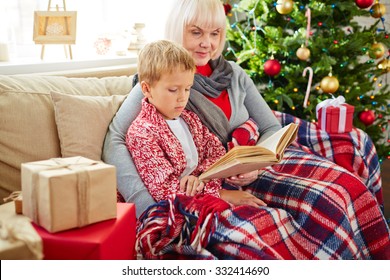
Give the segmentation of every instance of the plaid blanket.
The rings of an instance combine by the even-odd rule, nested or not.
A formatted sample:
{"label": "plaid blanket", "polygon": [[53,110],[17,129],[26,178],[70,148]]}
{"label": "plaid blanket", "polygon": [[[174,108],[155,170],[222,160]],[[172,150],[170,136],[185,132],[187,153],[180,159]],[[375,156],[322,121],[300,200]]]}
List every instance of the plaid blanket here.
{"label": "plaid blanket", "polygon": [[244,188],[267,203],[267,207],[256,207],[246,206],[232,207],[220,199],[208,196],[188,197],[181,195],[175,195],[148,208],[139,219],[136,244],[138,258],[153,259],[390,259],[390,233],[381,209],[382,202],[379,165],[372,142],[362,131],[355,129],[349,134],[330,135],[317,129],[315,124],[305,122],[288,115],[274,112],[283,125],[293,122],[300,123],[300,128],[297,143],[289,147],[280,163],[263,169],[257,181]]}
{"label": "plaid blanket", "polygon": [[307,152],[319,155],[343,167],[360,178],[367,187],[370,192],[374,194],[379,204],[383,209],[383,199],[381,178],[380,171],[380,165],[374,144],[368,135],[363,131],[354,127],[350,133],[329,133],[318,128],[317,123],[311,123],[288,114],[275,111],[273,112],[283,126],[291,123],[295,123],[299,125],[297,140],[301,149]]}

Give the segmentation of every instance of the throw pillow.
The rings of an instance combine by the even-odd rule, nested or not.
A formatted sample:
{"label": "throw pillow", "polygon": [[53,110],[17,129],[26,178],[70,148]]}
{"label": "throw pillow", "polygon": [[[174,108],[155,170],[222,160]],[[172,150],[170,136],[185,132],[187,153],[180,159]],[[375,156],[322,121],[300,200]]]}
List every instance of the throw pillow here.
{"label": "throw pillow", "polygon": [[98,96],[79,96],[71,95],[55,92],[51,92],[51,97],[54,105],[55,119],[57,127],[62,157],[82,156],[94,160],[101,160],[101,156],[104,139],[109,125],[113,117],[126,97],[126,95]]}

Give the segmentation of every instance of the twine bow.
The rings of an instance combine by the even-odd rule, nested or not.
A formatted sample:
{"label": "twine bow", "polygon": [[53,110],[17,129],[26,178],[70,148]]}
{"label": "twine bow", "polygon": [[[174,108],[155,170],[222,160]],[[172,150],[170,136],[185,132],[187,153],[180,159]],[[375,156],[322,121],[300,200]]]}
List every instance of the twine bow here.
{"label": "twine bow", "polygon": [[43,259],[43,252],[42,243],[38,236],[34,236],[35,232],[33,228],[29,229],[28,226],[32,227],[31,224],[25,221],[19,220],[15,221],[11,224],[5,222],[7,221],[0,220],[0,238],[9,242],[12,243],[19,241],[23,242],[34,256],[37,259]]}
{"label": "twine bow", "polygon": [[14,201],[20,199],[21,197],[21,191],[15,191],[11,193],[8,197],[4,198],[3,199],[4,202]]}

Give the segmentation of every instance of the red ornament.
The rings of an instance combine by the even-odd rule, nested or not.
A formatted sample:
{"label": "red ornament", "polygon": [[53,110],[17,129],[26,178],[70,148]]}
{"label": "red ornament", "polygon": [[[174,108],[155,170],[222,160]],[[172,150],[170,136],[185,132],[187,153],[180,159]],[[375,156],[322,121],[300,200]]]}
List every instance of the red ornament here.
{"label": "red ornament", "polygon": [[227,3],[223,4],[223,5],[225,13],[225,15],[228,15],[232,8],[232,6],[228,3]]}
{"label": "red ornament", "polygon": [[367,8],[371,6],[373,4],[374,0],[355,0],[356,5],[360,8],[363,9]]}
{"label": "red ornament", "polygon": [[279,61],[275,59],[269,59],[271,60],[267,60],[264,65],[264,73],[270,76],[274,76],[279,74],[281,70],[281,65]]}
{"label": "red ornament", "polygon": [[367,126],[372,125],[375,120],[375,113],[371,110],[364,110],[366,111],[362,111],[359,115],[359,120],[364,124]]}

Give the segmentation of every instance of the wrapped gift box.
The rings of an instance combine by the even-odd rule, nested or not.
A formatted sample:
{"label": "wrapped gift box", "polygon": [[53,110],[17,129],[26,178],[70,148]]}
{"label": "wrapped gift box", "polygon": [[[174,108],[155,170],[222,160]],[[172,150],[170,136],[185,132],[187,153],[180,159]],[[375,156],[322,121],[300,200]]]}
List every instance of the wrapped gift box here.
{"label": "wrapped gift box", "polygon": [[33,225],[43,240],[43,247],[44,259],[59,260],[115,260],[134,259],[134,253],[136,229],[136,222],[135,205],[128,203],[117,203],[117,218],[97,223],[81,228],[64,231],[56,233],[51,233],[39,226],[33,223]]}
{"label": "wrapped gift box", "polygon": [[328,132],[329,133],[346,133],[351,131],[353,127],[353,122],[354,106],[344,103],[345,99],[340,97],[328,100],[322,102],[317,105],[317,114],[318,124],[319,128]]}
{"label": "wrapped gift box", "polygon": [[43,255],[42,250],[42,240],[31,224],[30,219],[22,215],[17,215],[15,212],[15,206],[13,201],[0,205],[0,260],[31,260],[42,259]]}
{"label": "wrapped gift box", "polygon": [[70,157],[68,158],[58,158],[35,162],[23,163],[21,168],[22,180],[23,214],[29,217],[37,224],[42,226],[50,232],[55,232],[84,226],[101,221],[116,218],[116,171],[115,167],[99,161],[95,161],[82,157]]}

